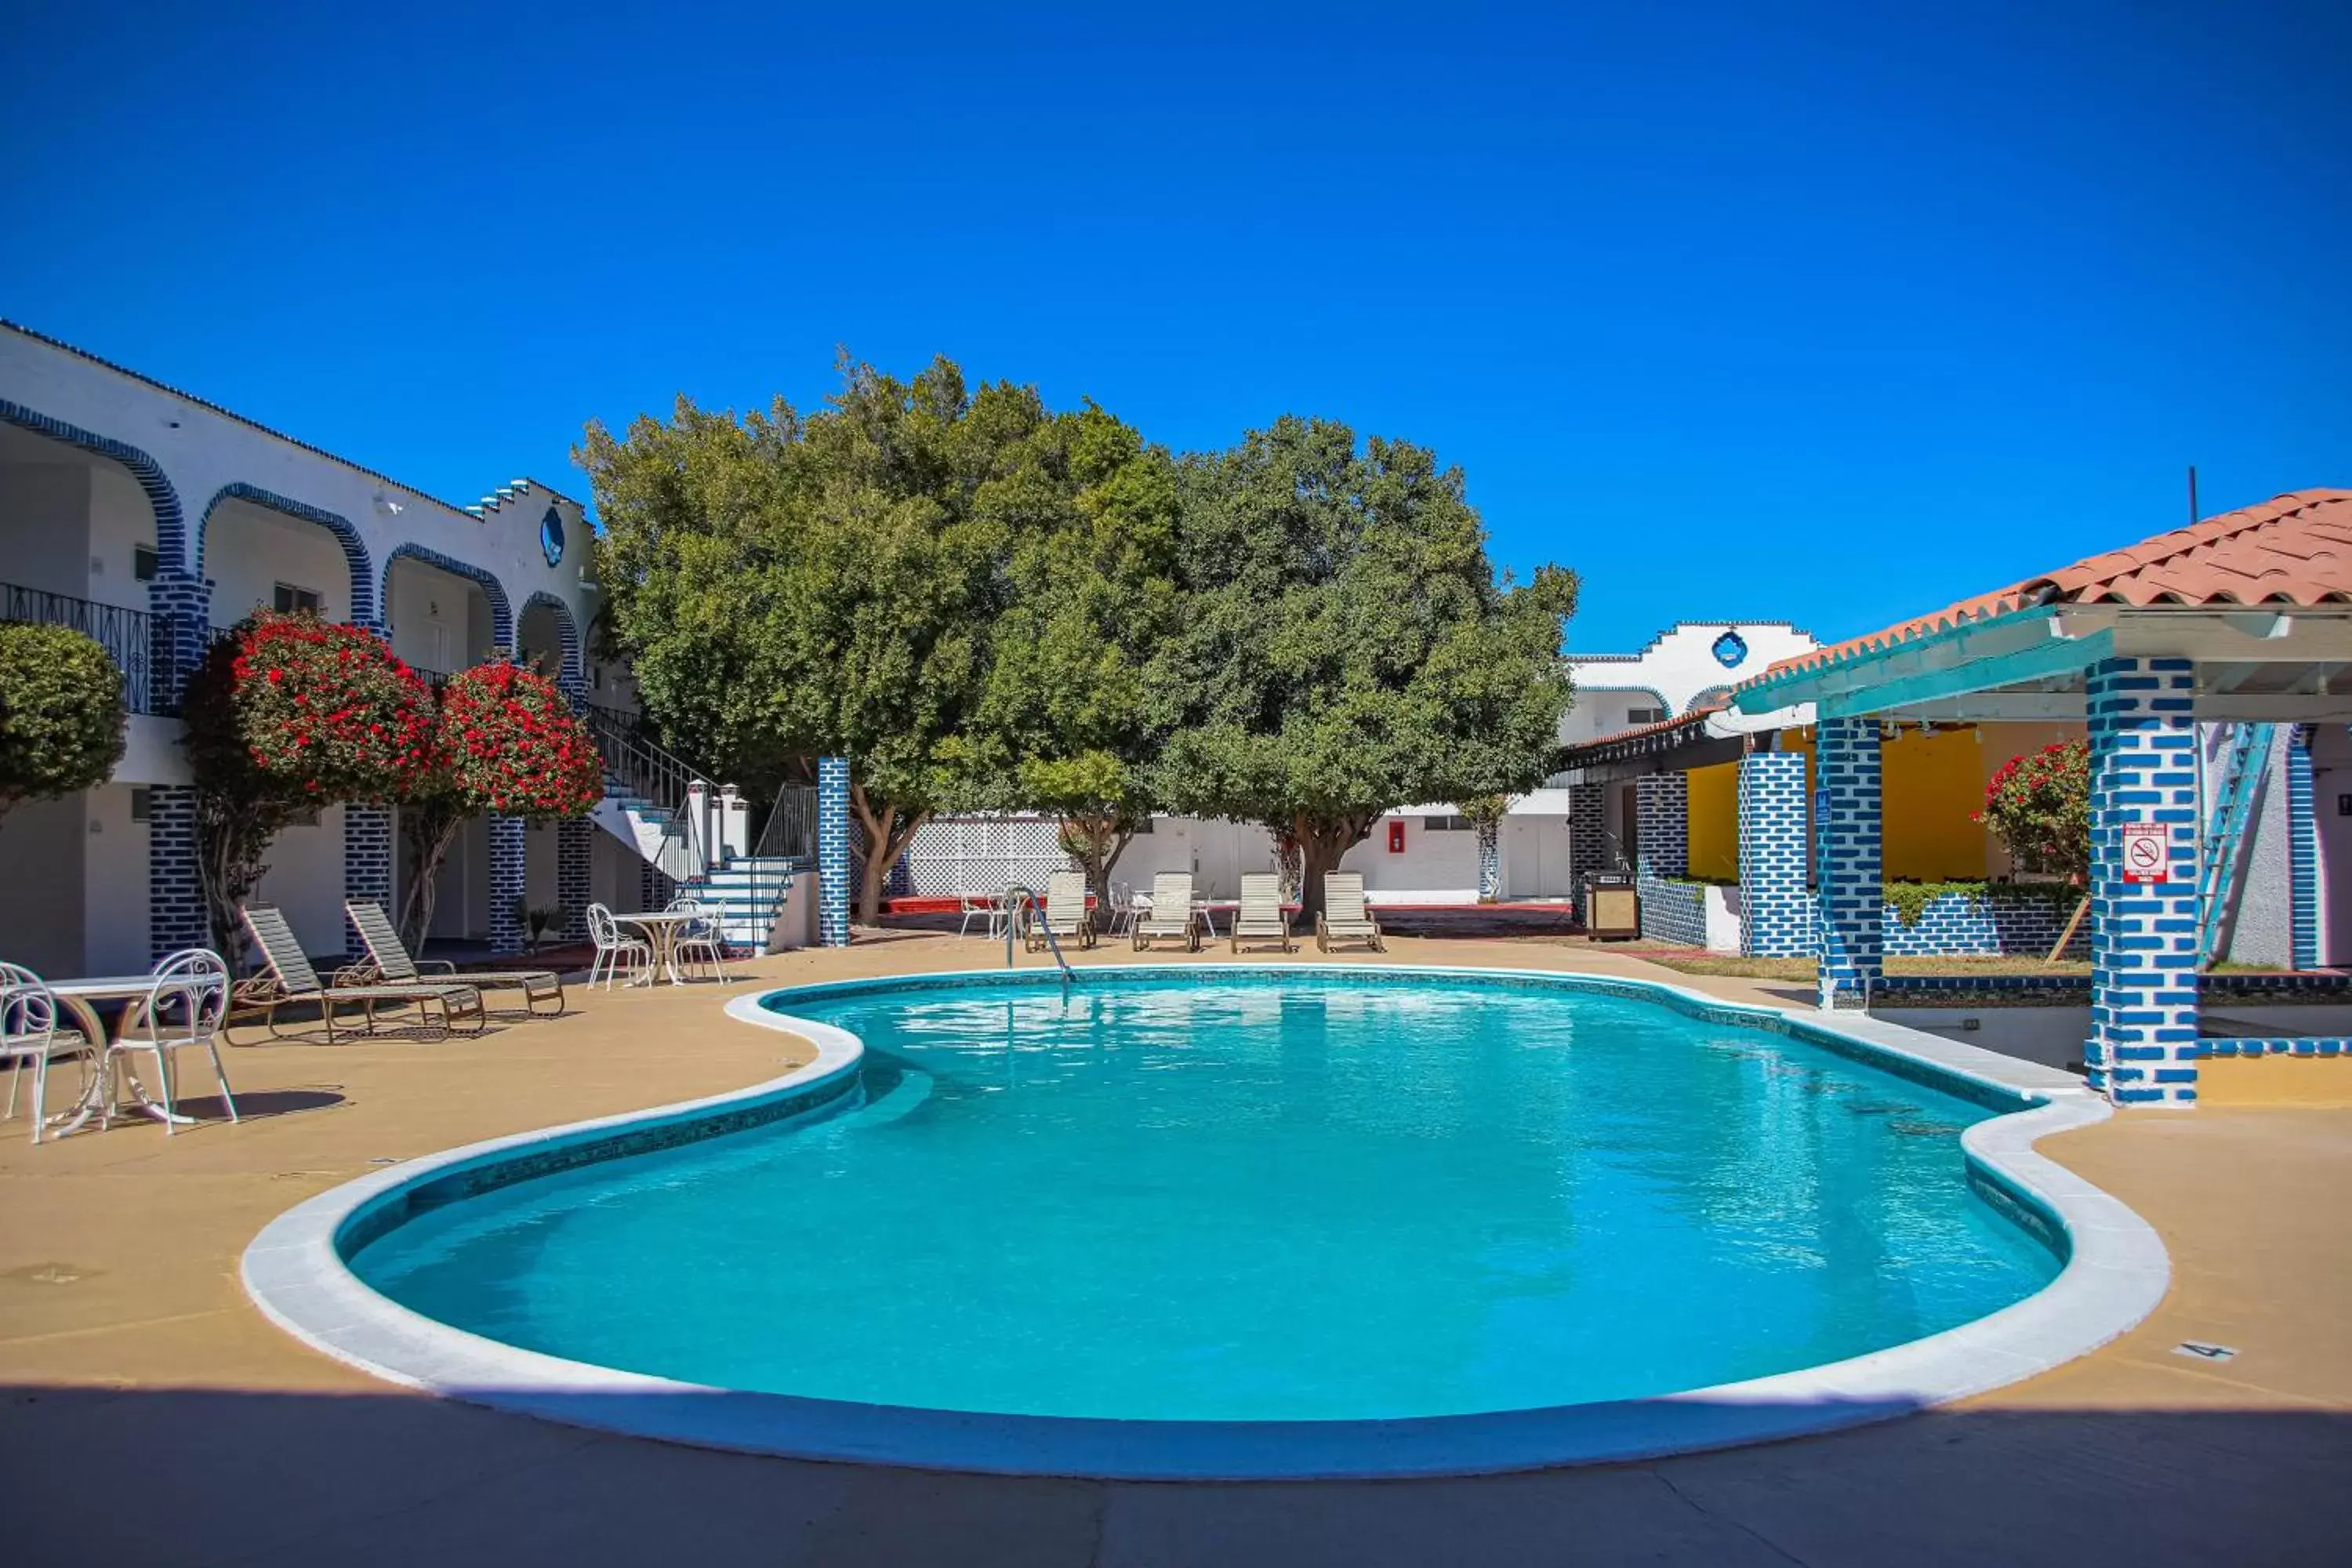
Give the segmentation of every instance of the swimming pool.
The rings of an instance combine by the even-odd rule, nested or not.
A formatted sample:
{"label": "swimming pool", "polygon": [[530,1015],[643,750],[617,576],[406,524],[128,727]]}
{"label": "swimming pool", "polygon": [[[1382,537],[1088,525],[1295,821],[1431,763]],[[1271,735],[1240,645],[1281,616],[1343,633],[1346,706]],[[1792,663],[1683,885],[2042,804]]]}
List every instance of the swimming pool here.
{"label": "swimming pool", "polygon": [[[335,1235],[352,1273],[419,1321],[562,1365],[614,1369],[644,1388],[725,1390],[864,1433],[851,1442],[784,1447],[928,1462],[1130,1473],[1338,1473],[1495,1466],[1413,1457],[1425,1438],[1591,1425],[1608,1412],[1680,1423],[1721,1405],[1752,1426],[1777,1419],[1773,1385],[1826,1366],[1864,1367],[2016,1312],[2059,1277],[2071,1241],[2053,1207],[1963,1153],[1963,1135],[2033,1104],[2026,1096],[1773,1019],[1641,987],[1533,976],[1292,967],[1092,971],[1075,988],[1030,973],[864,983],[770,993],[755,1010],[844,1047],[831,1070],[713,1137],[697,1115],[547,1150],[519,1169],[512,1151],[351,1206]],[[1854,1382],[1811,1389],[1812,1426],[1855,1415],[1875,1395]],[[1093,1458],[1174,1436],[1175,1468]],[[1285,1433],[1366,1448],[1363,1460],[1305,1459]],[[1203,1459],[1220,1433],[1262,1451],[1259,1460]]]}

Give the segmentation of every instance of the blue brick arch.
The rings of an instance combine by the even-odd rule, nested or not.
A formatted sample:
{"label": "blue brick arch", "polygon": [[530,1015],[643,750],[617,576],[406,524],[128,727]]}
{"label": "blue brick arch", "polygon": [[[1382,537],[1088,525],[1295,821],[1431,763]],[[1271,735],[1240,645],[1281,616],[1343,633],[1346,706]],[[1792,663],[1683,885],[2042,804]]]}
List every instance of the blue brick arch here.
{"label": "blue brick arch", "polygon": [[534,591],[524,602],[521,614],[526,616],[534,606],[544,605],[554,611],[562,658],[556,683],[566,692],[577,694],[584,691],[587,680],[582,637],[570,605],[559,597],[544,591]]}
{"label": "blue brick arch", "polygon": [[130,471],[150,500],[154,514],[158,553],[169,570],[178,574],[187,569],[186,531],[179,497],[159,464],[148,454],[125,443],[83,429],[5,399],[0,399],[0,421],[113,460]]}
{"label": "blue brick arch", "polygon": [[350,609],[348,618],[352,625],[380,629],[383,622],[367,551],[353,522],[342,516],[241,481],[226,485],[211,499],[198,522],[194,534],[194,570],[202,576],[213,515],[226,501],[238,500],[326,529],[337,541],[345,555],[349,574]]}
{"label": "blue brick arch", "polygon": [[493,644],[498,649],[510,653],[516,647],[514,614],[507,595],[498,577],[485,569],[469,564],[425,546],[412,542],[400,544],[386,558],[383,568],[381,602],[386,606],[385,622],[389,627],[390,579],[394,564],[401,560],[412,560],[472,581],[483,589],[490,605],[493,621]]}

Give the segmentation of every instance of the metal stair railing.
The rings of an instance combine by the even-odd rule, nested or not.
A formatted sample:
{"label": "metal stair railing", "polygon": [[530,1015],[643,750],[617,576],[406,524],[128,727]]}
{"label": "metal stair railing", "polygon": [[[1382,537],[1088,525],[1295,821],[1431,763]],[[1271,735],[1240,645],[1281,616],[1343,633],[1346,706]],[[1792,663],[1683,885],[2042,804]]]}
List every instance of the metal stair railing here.
{"label": "metal stair railing", "polygon": [[813,785],[794,784],[780,786],[758,838],[751,846],[746,859],[751,900],[762,921],[771,926],[795,875],[814,866],[817,827],[817,792]]}
{"label": "metal stair railing", "polygon": [[635,714],[583,700],[575,706],[595,742],[606,773],[629,796],[646,802],[662,815],[663,840],[648,859],[675,881],[690,881],[706,874],[725,858],[718,847],[715,796],[698,770],[643,737]]}
{"label": "metal stair railing", "polygon": [[2251,813],[2255,784],[2269,761],[2276,728],[2274,723],[2240,723],[2233,725],[2223,760],[2222,772],[2199,850],[2199,961],[2201,968],[2214,962],[2221,923],[2234,885],[2242,836]]}

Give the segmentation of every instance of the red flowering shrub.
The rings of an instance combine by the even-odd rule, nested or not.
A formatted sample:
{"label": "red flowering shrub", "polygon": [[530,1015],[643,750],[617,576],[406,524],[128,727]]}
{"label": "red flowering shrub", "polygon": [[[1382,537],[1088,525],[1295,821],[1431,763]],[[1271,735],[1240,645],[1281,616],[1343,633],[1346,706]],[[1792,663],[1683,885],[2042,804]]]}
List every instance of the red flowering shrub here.
{"label": "red flowering shrub", "polygon": [[184,698],[184,743],[197,791],[198,861],[217,946],[233,953],[242,940],[236,911],[267,868],[261,858],[276,835],[304,811],[351,800],[389,800],[414,787],[435,765],[433,699],[428,686],[373,631],[322,622],[313,616],[261,612],[214,646],[189,682]]}
{"label": "red flowering shrub", "polygon": [[1984,808],[1975,816],[2002,840],[2019,870],[2063,874],[2078,882],[2087,879],[2089,865],[2089,746],[2084,741],[2053,743],[2034,752],[2011,758],[1989,780]]}
{"label": "red flowering shrub", "polygon": [[604,766],[593,740],[558,689],[545,678],[517,665],[494,661],[457,673],[442,687],[436,740],[447,777],[475,811],[543,819],[580,816],[590,811],[604,794]]}
{"label": "red flowering shrub", "polygon": [[530,669],[497,659],[457,673],[442,684],[431,745],[431,765],[407,786],[401,798],[401,828],[411,865],[401,929],[414,947],[430,928],[442,861],[464,820],[485,813],[544,820],[585,816],[604,795],[604,768],[594,741],[554,684]]}

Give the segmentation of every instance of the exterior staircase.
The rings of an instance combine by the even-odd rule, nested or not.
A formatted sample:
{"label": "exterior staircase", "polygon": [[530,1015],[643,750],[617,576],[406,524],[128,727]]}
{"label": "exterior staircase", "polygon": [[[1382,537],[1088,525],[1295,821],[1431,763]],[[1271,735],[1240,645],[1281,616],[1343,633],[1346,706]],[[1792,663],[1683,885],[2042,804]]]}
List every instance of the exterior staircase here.
{"label": "exterior staircase", "polygon": [[692,897],[714,910],[730,951],[756,953],[768,951],[794,877],[814,867],[814,792],[803,786],[784,786],[757,838],[732,792],[716,793],[692,767],[643,738],[632,714],[584,704],[581,715],[597,742],[605,767],[605,795],[591,815],[598,826],[671,880],[678,897]]}
{"label": "exterior staircase", "polygon": [[2221,931],[2237,877],[2243,838],[2259,782],[2268,764],[2277,727],[2274,723],[2241,722],[2231,726],[2220,755],[2207,775],[2212,786],[2210,810],[2199,849],[2200,905],[2199,952],[2200,966],[2209,966],[2218,959]]}

